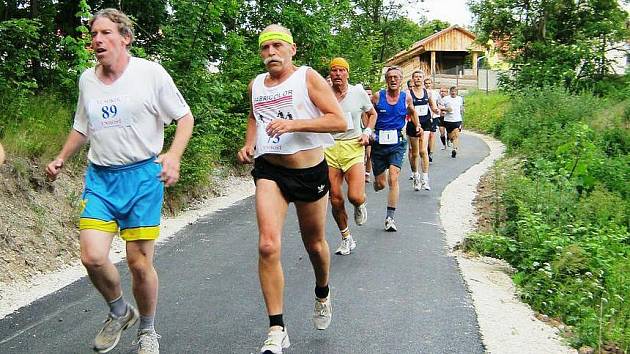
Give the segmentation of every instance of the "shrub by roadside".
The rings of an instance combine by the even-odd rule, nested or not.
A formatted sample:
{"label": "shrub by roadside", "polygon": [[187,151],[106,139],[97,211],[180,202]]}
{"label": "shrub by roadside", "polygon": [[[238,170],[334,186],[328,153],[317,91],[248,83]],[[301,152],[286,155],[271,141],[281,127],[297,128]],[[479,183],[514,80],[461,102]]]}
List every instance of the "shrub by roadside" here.
{"label": "shrub by roadside", "polygon": [[[469,249],[480,253],[505,259],[516,269],[514,280],[519,286],[522,298],[538,311],[557,318],[572,327],[570,341],[576,346],[588,345],[597,348],[616,348],[626,353],[630,344],[630,307],[627,302],[630,291],[630,237],[628,231],[630,209],[628,186],[630,163],[628,152],[630,133],[628,129],[630,100],[569,95],[559,90],[531,90],[514,95],[509,102],[504,94],[495,94],[480,98],[478,93],[466,98],[467,110],[466,127],[497,135],[508,146],[508,159],[497,164],[495,171],[496,198],[491,198],[496,205],[489,209],[490,231],[471,236],[467,243]],[[488,109],[480,105],[496,103],[506,106],[504,115],[496,114],[502,110],[496,106]],[[485,112],[473,117],[473,112]]]}

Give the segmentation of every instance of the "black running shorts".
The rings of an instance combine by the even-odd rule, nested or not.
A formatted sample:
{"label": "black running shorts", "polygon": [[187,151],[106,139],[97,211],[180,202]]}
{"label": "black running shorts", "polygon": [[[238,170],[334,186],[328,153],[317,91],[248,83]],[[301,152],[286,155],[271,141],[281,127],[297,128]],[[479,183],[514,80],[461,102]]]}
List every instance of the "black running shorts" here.
{"label": "black running shorts", "polygon": [[301,201],[302,202],[311,202],[319,200],[328,193],[330,186],[328,175],[328,166],[325,159],[317,165],[309,168],[299,169],[291,169],[271,164],[262,157],[255,158],[254,168],[251,173],[255,182],[259,179],[265,179],[275,181],[284,196],[289,202]]}
{"label": "black running shorts", "polygon": [[461,121],[457,122],[451,122],[445,121],[445,127],[448,134],[449,132],[449,134],[456,129],[459,129],[461,132]]}

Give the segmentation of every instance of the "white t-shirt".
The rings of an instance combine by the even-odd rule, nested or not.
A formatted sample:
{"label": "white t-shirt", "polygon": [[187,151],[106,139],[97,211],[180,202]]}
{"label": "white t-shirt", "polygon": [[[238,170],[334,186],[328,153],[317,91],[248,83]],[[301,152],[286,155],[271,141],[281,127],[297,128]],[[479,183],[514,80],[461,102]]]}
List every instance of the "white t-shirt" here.
{"label": "white t-shirt", "polygon": [[328,147],[335,143],[330,133],[298,132],[285,133],[278,137],[269,137],[266,132],[267,125],[274,119],[287,119],[291,120],[319,118],[323,115],[310,99],[306,82],[306,74],[310,67],[302,66],[283,82],[276,86],[268,87],[264,84],[264,80],[268,73],[261,74],[256,77],[252,85],[252,112],[256,120],[256,137],[255,158],[265,154],[292,154],[299,151],[312,149],[318,147]]}
{"label": "white t-shirt", "polygon": [[144,160],[158,155],[163,148],[164,126],[186,115],[191,110],[178,90],[170,76],[160,64],[131,56],[127,67],[123,73],[116,81],[109,85],[104,84],[95,74],[95,67],[85,70],[79,79],[79,95],[73,128],[88,137],[90,145],[88,156],[89,161],[97,165],[106,166],[114,166],[125,165]]}
{"label": "white t-shirt", "polygon": [[348,85],[348,91],[340,104],[347,122],[348,128],[346,132],[333,134],[333,138],[336,140],[345,140],[357,138],[362,134],[361,121],[362,113],[367,112],[373,107],[369,97],[361,85]]}
{"label": "white t-shirt", "polygon": [[452,108],[452,112],[447,112],[444,118],[444,122],[458,122],[462,121],[462,114],[461,114],[463,106],[463,98],[460,96],[452,97],[449,95],[441,99],[443,103],[446,108]]}
{"label": "white t-shirt", "polygon": [[[433,101],[436,106],[441,98],[439,91],[439,90],[430,90],[430,94]],[[432,111],[431,110],[432,118],[439,118],[440,116],[439,110],[438,113],[436,113]]]}

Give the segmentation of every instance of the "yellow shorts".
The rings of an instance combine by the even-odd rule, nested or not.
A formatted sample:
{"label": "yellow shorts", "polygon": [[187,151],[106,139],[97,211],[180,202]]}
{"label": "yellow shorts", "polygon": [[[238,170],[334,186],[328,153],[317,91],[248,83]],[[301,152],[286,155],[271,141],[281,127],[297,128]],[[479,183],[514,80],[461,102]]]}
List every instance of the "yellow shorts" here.
{"label": "yellow shorts", "polygon": [[364,163],[365,147],[359,143],[357,139],[350,139],[348,140],[337,140],[333,146],[325,149],[325,157],[329,167],[338,169],[345,173],[347,171],[353,166],[358,163]]}

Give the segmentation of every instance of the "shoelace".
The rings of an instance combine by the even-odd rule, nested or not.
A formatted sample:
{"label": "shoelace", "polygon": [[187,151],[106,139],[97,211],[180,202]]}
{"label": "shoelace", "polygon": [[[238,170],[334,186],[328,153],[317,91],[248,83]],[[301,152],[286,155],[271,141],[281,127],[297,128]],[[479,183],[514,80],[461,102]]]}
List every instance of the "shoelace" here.
{"label": "shoelace", "polygon": [[318,307],[317,311],[319,312],[319,316],[326,316],[327,312],[327,306],[325,303],[318,301],[317,307]]}
{"label": "shoelace", "polygon": [[149,340],[155,338],[156,341],[161,338],[161,335],[160,335],[155,332],[152,333],[148,332],[150,333],[145,333],[139,336],[138,337],[137,339],[132,342],[133,345],[137,345],[142,346],[147,345],[151,347],[153,349],[156,342],[152,341],[146,342]]}

